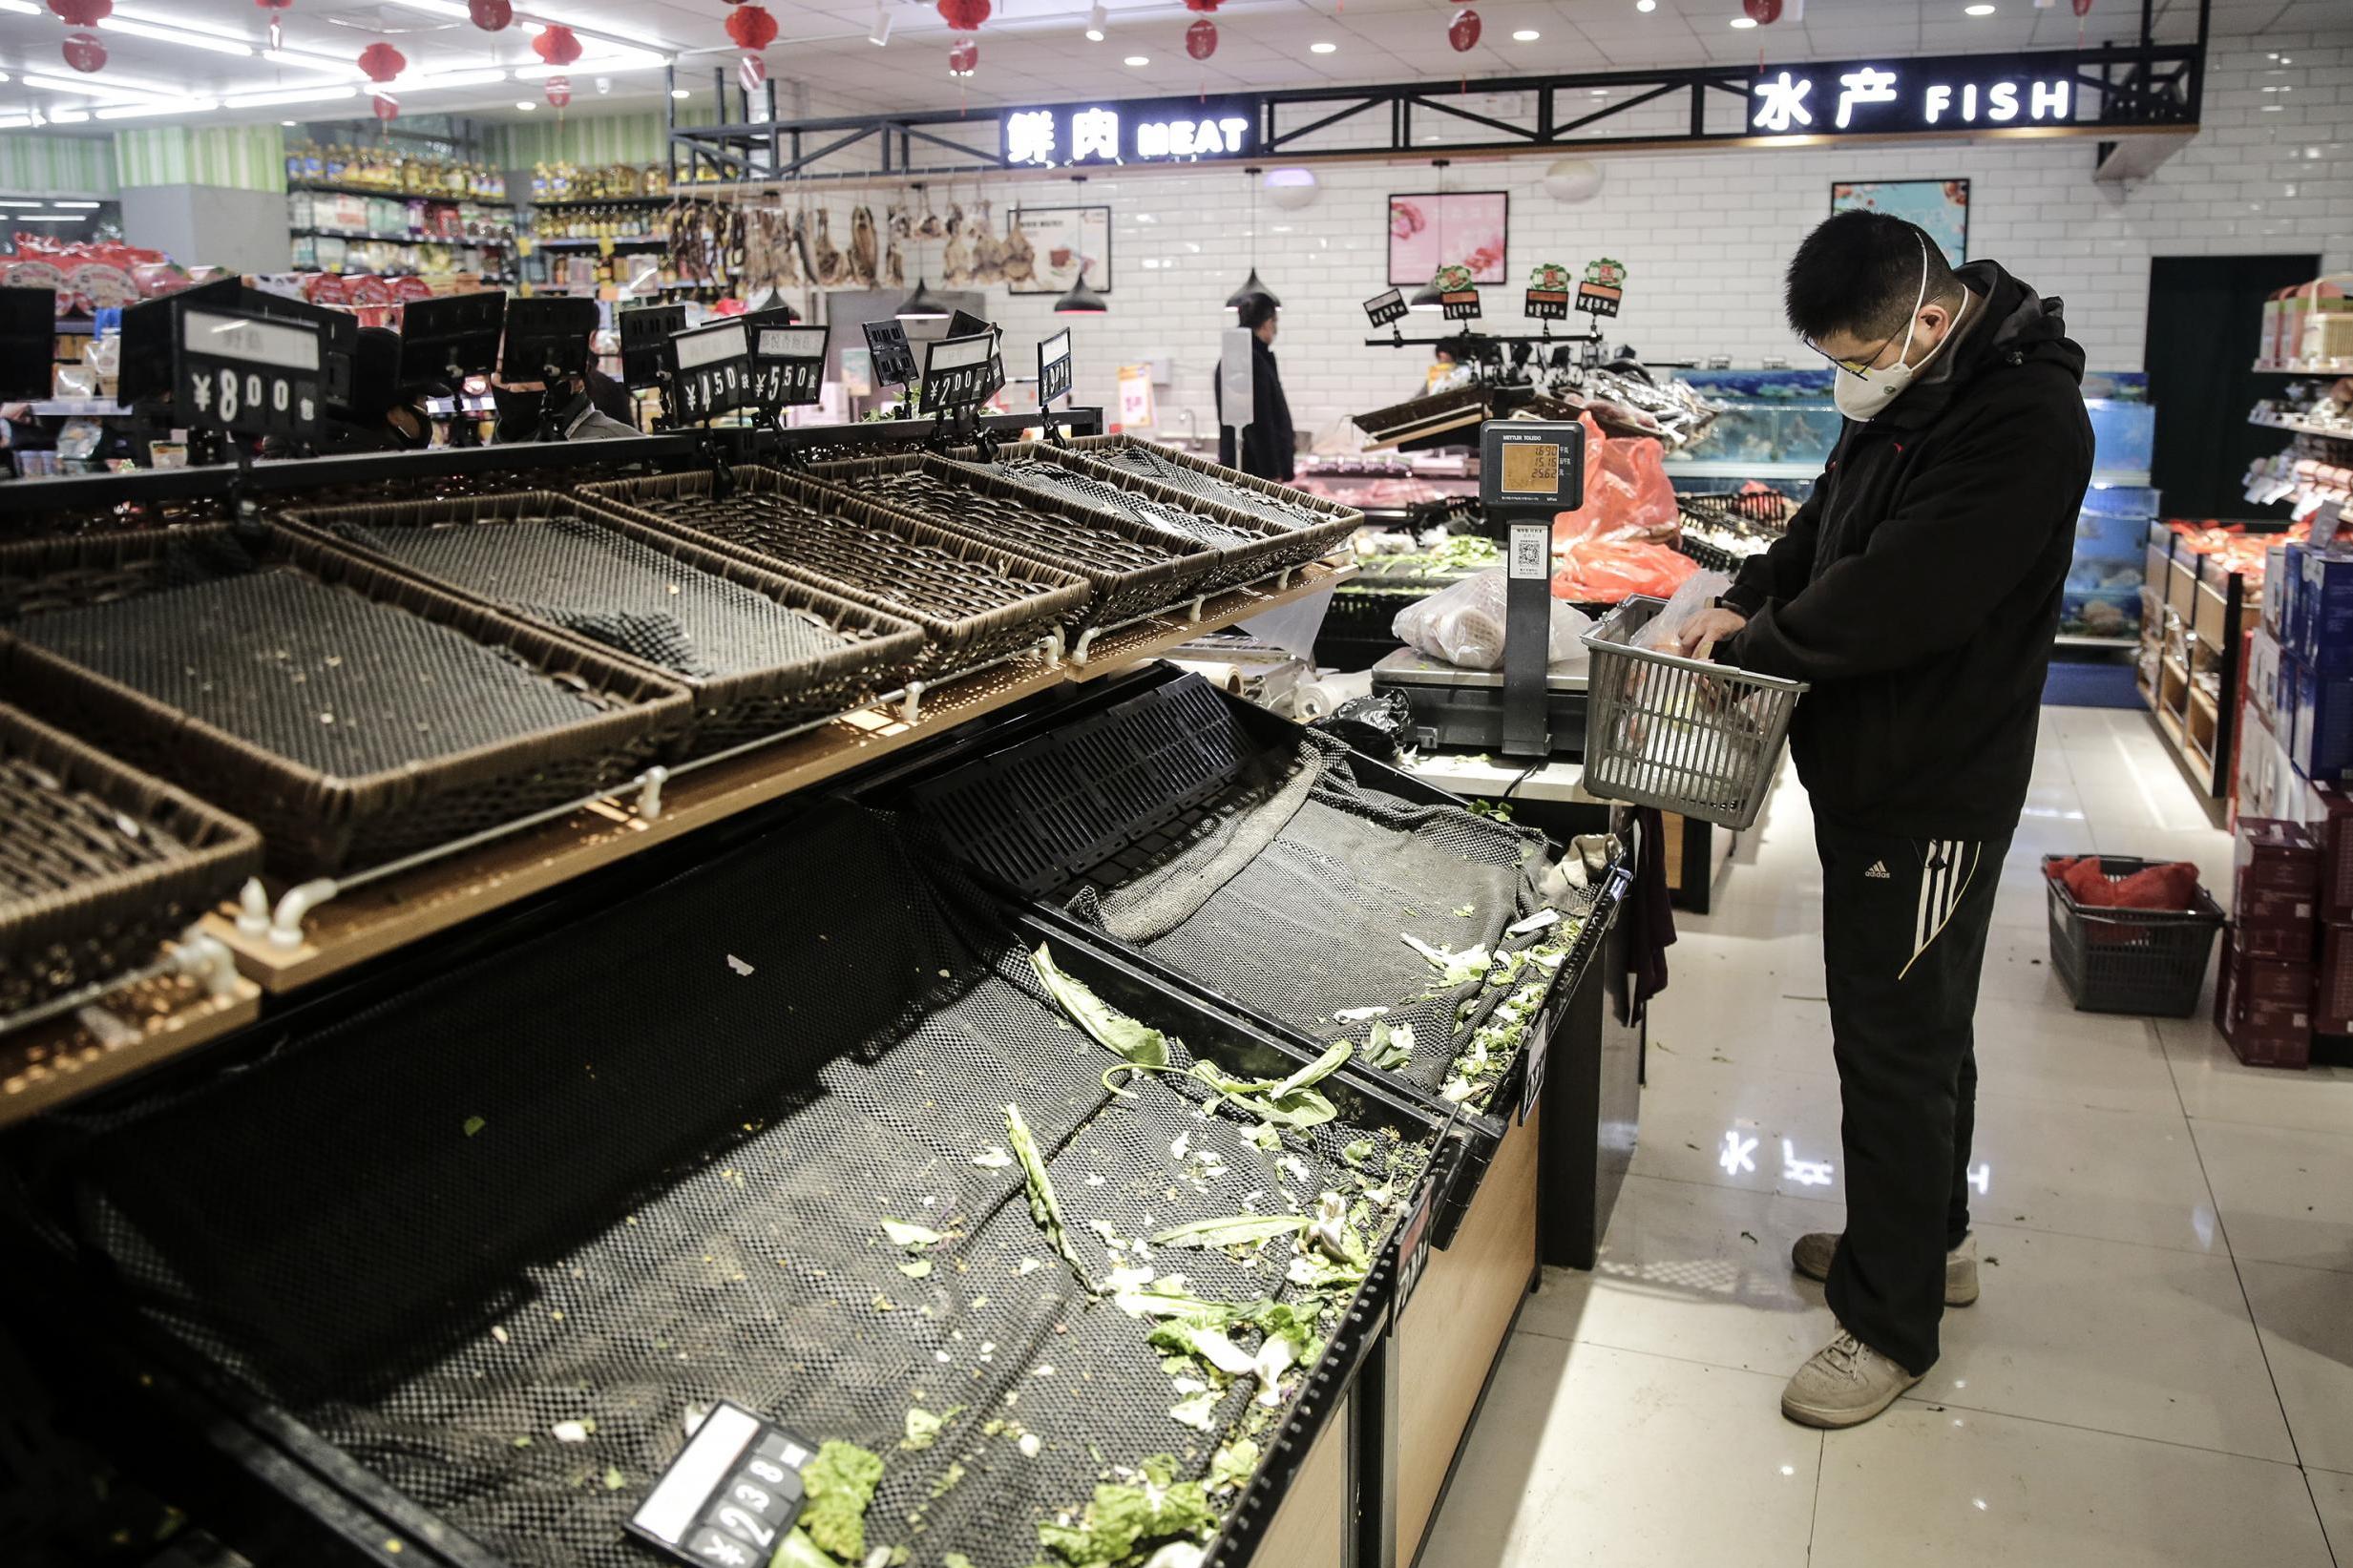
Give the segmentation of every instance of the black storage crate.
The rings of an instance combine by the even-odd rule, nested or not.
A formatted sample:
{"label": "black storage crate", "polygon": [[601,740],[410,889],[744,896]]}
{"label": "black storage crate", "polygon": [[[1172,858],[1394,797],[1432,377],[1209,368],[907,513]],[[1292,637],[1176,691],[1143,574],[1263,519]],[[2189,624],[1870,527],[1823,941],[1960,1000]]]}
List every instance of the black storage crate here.
{"label": "black storage crate", "polygon": [[[2197,908],[2185,911],[2087,908],[2049,870],[2053,863],[2075,857],[2045,856],[2043,861],[2048,886],[2049,945],[2053,967],[2078,1011],[2181,1017],[2195,1013],[2216,937],[2226,920],[2222,909],[2202,887],[2197,891]],[[2097,857],[2104,876],[2113,883],[2157,863],[2132,857],[2105,855]]]}

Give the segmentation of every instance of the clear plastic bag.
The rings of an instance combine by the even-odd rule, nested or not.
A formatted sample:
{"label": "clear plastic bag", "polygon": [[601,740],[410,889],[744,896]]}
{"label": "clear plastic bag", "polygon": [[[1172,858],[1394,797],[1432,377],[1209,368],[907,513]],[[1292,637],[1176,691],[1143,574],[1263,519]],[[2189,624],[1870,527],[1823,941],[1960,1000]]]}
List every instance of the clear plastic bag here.
{"label": "clear plastic bag", "polygon": [[[1499,670],[1502,661],[1508,580],[1502,567],[1468,577],[1398,612],[1392,624],[1393,635],[1421,653],[1463,669]],[[1581,638],[1594,623],[1585,615],[1556,598],[1552,599],[1546,657],[1548,665],[1572,664],[1586,658]]]}
{"label": "clear plastic bag", "polygon": [[1673,651],[1679,642],[1685,628],[1692,617],[1710,608],[1731,584],[1731,577],[1722,572],[1700,571],[1686,579],[1670,596],[1664,608],[1636,635],[1635,645],[1642,648]]}

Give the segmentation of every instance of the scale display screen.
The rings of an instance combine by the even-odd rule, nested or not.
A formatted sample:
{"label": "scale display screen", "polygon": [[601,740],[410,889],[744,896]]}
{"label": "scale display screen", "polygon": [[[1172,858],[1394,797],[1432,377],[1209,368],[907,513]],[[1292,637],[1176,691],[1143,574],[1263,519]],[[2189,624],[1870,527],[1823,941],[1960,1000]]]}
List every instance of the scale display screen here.
{"label": "scale display screen", "polygon": [[1481,445],[1481,502],[1490,513],[1507,521],[1515,517],[1549,517],[1552,512],[1581,506],[1584,496],[1584,429],[1579,423],[1553,421],[1494,421],[1483,427]]}

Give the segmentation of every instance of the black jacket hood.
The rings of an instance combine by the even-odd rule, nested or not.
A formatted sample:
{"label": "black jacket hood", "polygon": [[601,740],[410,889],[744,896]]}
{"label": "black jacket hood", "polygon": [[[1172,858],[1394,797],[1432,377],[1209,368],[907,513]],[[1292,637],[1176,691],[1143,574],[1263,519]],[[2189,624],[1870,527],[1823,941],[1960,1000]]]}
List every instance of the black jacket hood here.
{"label": "black jacket hood", "polygon": [[[2067,336],[2063,301],[2057,297],[2043,297],[1993,261],[1980,261],[1954,269],[1954,273],[1976,297],[1970,313],[1985,312],[1975,329],[1964,321],[1961,362],[1941,381],[1918,383],[1872,423],[1900,429],[1922,429],[1939,416],[1959,389],[1976,377],[1997,367],[2034,362],[2059,366],[2080,387],[2087,360],[2080,346]],[[1990,322],[1991,332],[1981,329]]]}

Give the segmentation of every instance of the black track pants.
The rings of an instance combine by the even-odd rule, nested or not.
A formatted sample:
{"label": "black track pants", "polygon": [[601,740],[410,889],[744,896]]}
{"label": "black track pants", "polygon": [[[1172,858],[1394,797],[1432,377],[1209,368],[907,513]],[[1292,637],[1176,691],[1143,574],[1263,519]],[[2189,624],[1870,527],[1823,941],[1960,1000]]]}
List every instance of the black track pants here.
{"label": "black track pants", "polygon": [[1972,1024],[1985,943],[2007,835],[1998,841],[1914,840],[1849,830],[1817,819],[1817,847],[1824,871],[1823,953],[1836,1061],[1840,1081],[1847,1223],[1827,1282],[1827,1301],[1847,1331],[1917,1374],[1938,1359],[1946,1252],[1968,1233],[1967,1180],[1976,1084]]}

